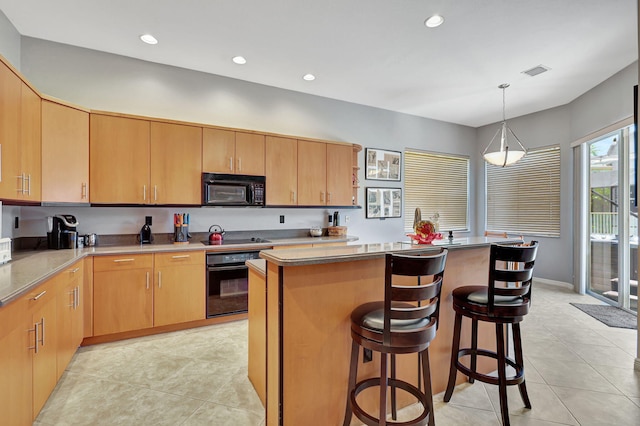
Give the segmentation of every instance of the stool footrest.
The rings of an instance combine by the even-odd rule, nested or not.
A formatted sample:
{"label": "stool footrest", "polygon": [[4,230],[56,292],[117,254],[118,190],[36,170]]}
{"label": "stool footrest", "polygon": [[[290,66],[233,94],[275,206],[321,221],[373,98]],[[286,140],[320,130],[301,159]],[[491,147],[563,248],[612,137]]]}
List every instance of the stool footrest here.
{"label": "stool footrest", "polygon": [[[387,421],[385,424],[389,425],[410,426],[424,426],[428,424],[429,414],[429,404],[424,394],[415,386],[403,380],[388,378],[388,386],[401,389],[411,394],[416,397],[423,407],[423,411],[419,416],[412,420],[400,422]],[[356,400],[359,393],[368,388],[380,385],[380,377],[373,377],[357,383],[350,396],[353,414],[361,421],[368,426],[375,426],[379,425],[379,419],[370,415],[362,409]]]}
{"label": "stool footrest", "polygon": [[[471,379],[476,379],[482,382],[491,384],[498,385],[499,381],[498,377],[480,373],[473,371],[468,367],[460,362],[460,358],[464,356],[471,356],[475,353],[478,357],[489,357],[497,360],[498,358],[497,353],[495,352],[483,349],[478,349],[474,351],[472,348],[463,348],[458,351],[456,363],[456,368]],[[515,374],[511,376],[506,376],[506,385],[517,385],[524,382],[524,370],[523,366],[519,366],[513,358],[506,357],[505,361],[507,364],[515,369]]]}

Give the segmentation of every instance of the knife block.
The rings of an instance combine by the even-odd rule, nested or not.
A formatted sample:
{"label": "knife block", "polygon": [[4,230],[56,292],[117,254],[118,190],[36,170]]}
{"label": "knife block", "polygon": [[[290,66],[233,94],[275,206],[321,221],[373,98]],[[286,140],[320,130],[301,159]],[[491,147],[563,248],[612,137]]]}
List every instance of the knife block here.
{"label": "knife block", "polygon": [[174,244],[187,244],[190,242],[188,241],[189,229],[188,224],[183,224],[179,226],[174,225]]}

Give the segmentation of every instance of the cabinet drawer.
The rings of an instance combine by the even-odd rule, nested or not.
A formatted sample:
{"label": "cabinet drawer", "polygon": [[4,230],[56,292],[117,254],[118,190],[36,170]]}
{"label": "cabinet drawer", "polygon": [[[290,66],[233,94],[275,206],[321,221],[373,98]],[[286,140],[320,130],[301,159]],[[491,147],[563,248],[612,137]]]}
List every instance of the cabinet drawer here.
{"label": "cabinet drawer", "polygon": [[156,268],[174,265],[204,265],[205,259],[205,255],[204,251],[189,251],[187,252],[184,251],[180,252],[158,253],[155,254],[155,266]]}
{"label": "cabinet drawer", "polygon": [[57,289],[58,275],[57,275],[52,278],[39,285],[28,292],[23,297],[27,305],[27,309],[31,312],[32,309],[38,309],[56,296]]}
{"label": "cabinet drawer", "polygon": [[59,272],[60,273],[56,276],[61,278],[61,280],[68,283],[70,279],[73,280],[83,276],[84,270],[84,261],[79,261]]}
{"label": "cabinet drawer", "polygon": [[105,256],[98,256],[94,257],[94,272],[137,269],[142,268],[151,268],[153,264],[153,254],[146,254],[144,255],[127,255]]}

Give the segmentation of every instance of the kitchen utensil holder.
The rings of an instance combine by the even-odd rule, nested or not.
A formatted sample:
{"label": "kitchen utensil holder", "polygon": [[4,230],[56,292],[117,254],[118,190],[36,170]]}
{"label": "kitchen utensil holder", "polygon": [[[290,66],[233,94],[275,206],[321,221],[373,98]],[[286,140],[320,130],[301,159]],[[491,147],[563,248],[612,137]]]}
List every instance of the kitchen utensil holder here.
{"label": "kitchen utensil holder", "polygon": [[190,242],[188,241],[189,229],[188,224],[184,224],[180,225],[174,225],[174,244],[187,244]]}

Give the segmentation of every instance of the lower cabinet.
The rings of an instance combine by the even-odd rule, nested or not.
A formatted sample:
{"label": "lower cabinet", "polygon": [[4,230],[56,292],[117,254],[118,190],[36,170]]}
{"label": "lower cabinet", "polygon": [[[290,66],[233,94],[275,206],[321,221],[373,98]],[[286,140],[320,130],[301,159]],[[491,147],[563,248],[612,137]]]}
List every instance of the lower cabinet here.
{"label": "lower cabinet", "polygon": [[54,278],[57,289],[57,334],[58,338],[57,353],[57,379],[59,379],[83,340],[84,330],[84,298],[83,269],[84,261],[78,261],[69,268],[60,273]]}
{"label": "lower cabinet", "polygon": [[120,256],[103,256],[94,258],[94,335],[97,336],[204,319],[206,310],[205,303],[205,256],[203,251],[183,252],[185,251],[142,255]]}
{"label": "lower cabinet", "polygon": [[32,314],[32,327],[34,340],[32,345],[34,348],[32,365],[33,379],[33,418],[35,419],[53,390],[57,382],[57,365],[56,290],[54,281],[50,280],[42,286],[40,292],[28,299],[29,310]]}
{"label": "lower cabinet", "polygon": [[33,328],[31,317],[27,315],[26,300],[21,299],[15,301],[4,307],[0,308],[0,410],[3,424],[12,425],[31,425],[33,420],[32,387],[32,355],[35,335],[29,328]]}
{"label": "lower cabinet", "polygon": [[144,255],[126,255],[94,257],[94,335],[102,335],[148,328],[152,326],[152,305],[153,297],[152,276],[153,254]]}

